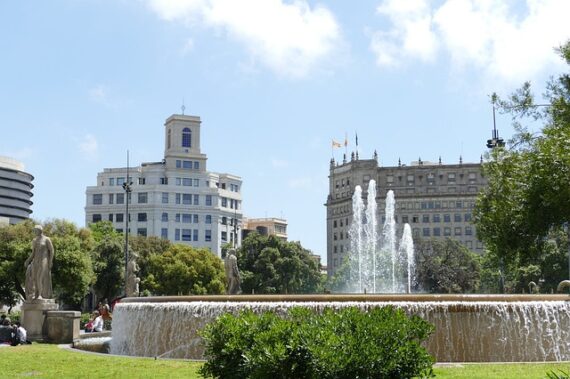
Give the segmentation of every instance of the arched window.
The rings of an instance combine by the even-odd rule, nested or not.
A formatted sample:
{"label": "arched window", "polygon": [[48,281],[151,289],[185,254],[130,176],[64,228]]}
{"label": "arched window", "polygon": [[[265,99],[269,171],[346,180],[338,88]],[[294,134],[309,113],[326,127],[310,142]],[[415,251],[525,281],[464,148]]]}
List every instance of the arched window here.
{"label": "arched window", "polygon": [[191,147],[191,130],[188,128],[184,128],[182,132],[182,147]]}
{"label": "arched window", "polygon": [[171,147],[171,129],[168,129],[167,144],[167,148],[170,149]]}

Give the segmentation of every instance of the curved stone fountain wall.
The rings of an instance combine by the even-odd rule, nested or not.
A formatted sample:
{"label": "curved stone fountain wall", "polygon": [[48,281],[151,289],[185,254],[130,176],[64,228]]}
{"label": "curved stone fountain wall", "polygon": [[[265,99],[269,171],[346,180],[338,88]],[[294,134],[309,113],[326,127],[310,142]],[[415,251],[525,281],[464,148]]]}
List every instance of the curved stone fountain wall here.
{"label": "curved stone fountain wall", "polygon": [[328,307],[336,308],[356,306],[362,309],[387,305],[400,307],[410,314],[415,314],[434,324],[437,329],[425,346],[438,362],[488,362],[565,361],[570,360],[570,298],[566,295],[356,295],[257,295],[127,298],[115,306],[112,329],[111,353],[136,356],[158,356],[175,358],[202,359],[203,348],[197,332],[218,316],[226,312],[238,313],[241,309],[249,308],[259,312],[270,310],[282,313],[295,306],[305,306],[318,310]]}

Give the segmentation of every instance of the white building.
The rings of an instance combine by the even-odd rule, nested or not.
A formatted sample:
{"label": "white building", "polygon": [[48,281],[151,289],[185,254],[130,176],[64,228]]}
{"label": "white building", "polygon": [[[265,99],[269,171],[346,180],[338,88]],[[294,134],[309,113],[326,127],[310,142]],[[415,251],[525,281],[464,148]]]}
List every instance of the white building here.
{"label": "white building", "polygon": [[8,157],[0,156],[0,225],[7,224],[15,224],[27,219],[32,212],[31,207],[33,203],[31,199],[33,195],[32,190],[34,186],[32,182],[34,178],[31,174],[25,172],[23,163]]}
{"label": "white building", "polygon": [[129,230],[131,234],[162,237],[176,243],[183,243],[198,247],[209,247],[216,255],[221,255],[221,246],[227,242],[238,245],[241,243],[240,233],[242,214],[241,177],[225,173],[207,172],[207,156],[200,151],[200,118],[196,116],[173,115],[165,121],[165,148],[164,159],[159,162],[143,163],[138,167],[131,167],[127,176],[127,168],[107,168],[97,176],[97,185],[86,188],[86,224],[104,220],[111,221],[119,233],[125,231],[126,195],[123,185],[127,182],[132,184],[129,205]]}

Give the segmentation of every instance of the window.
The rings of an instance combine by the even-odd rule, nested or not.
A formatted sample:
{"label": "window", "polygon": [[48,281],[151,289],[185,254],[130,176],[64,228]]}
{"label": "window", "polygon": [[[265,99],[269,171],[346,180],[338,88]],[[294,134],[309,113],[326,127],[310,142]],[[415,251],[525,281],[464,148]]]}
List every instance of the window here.
{"label": "window", "polygon": [[191,194],[183,194],[182,197],[182,203],[185,204],[189,205],[191,204],[191,200],[192,196]]}
{"label": "window", "polygon": [[180,241],[180,229],[175,229],[175,239],[176,241]]}
{"label": "window", "polygon": [[193,205],[199,205],[199,195],[195,194],[193,200],[194,198]]}
{"label": "window", "polygon": [[409,217],[407,216],[402,216],[402,223],[408,223]]}
{"label": "window", "polygon": [[161,221],[164,222],[168,222],[168,213],[164,212],[163,214],[162,212]]}
{"label": "window", "polygon": [[102,194],[93,194],[93,205],[101,205],[102,203]]}
{"label": "window", "polygon": [[448,173],[448,182],[455,182],[456,177],[455,174],[456,173]]}
{"label": "window", "polygon": [[125,182],[125,178],[123,177],[118,177],[116,181],[117,185],[118,186],[122,186]]}
{"label": "window", "polygon": [[175,200],[176,204],[180,204],[181,202],[181,195],[180,193],[176,193]]}
{"label": "window", "polygon": [[175,218],[175,222],[179,222],[181,221],[181,217],[180,213],[176,213]]}
{"label": "window", "polygon": [[183,168],[186,169],[192,169],[192,161],[184,160],[182,163]]}
{"label": "window", "polygon": [[191,241],[191,229],[182,229],[182,241]]}
{"label": "window", "polygon": [[430,228],[423,228],[422,232],[422,236],[425,237],[429,237],[430,235]]}
{"label": "window", "polygon": [[441,229],[438,227],[437,227],[433,229],[433,236],[437,236],[437,237],[441,236]]}
{"label": "window", "polygon": [[190,223],[191,221],[191,214],[183,214],[182,217],[182,222],[185,223]]}
{"label": "window", "polygon": [[208,224],[212,224],[212,216],[210,215],[206,215],[205,218],[205,223]]}
{"label": "window", "polygon": [[194,161],[194,168],[195,170],[199,170],[199,163],[198,161]]}
{"label": "window", "polygon": [[184,128],[182,131],[182,147],[191,147],[191,130],[188,128]]}
{"label": "window", "polygon": [[182,166],[182,161],[180,160],[176,160],[176,168],[181,168]]}
{"label": "window", "polygon": [[434,223],[438,223],[441,222],[440,215],[441,214],[434,214],[433,217],[433,221]]}
{"label": "window", "polygon": [[137,221],[140,222],[146,222],[147,220],[147,213],[138,213],[137,216]]}
{"label": "window", "polygon": [[335,219],[333,222],[333,228],[337,228],[337,222]]}
{"label": "window", "polygon": [[223,231],[221,233],[221,240],[224,242],[228,241],[227,240],[227,232]]}
{"label": "window", "polygon": [[212,195],[206,195],[206,201],[205,199],[206,206],[211,206],[212,204]]}
{"label": "window", "polygon": [[444,214],[444,222],[447,223],[451,222],[451,218],[450,214]]}
{"label": "window", "polygon": [[430,219],[429,215],[423,215],[422,218],[422,222],[425,223],[429,223]]}
{"label": "window", "polygon": [[198,241],[198,234],[199,230],[197,229],[193,229],[193,241]]}
{"label": "window", "polygon": [[169,193],[167,192],[162,192],[162,203],[166,204],[167,203],[169,202]]}
{"label": "window", "polygon": [[123,213],[119,213],[115,215],[115,221],[118,222],[123,222],[124,220],[124,215]]}
{"label": "window", "polygon": [[164,177],[160,178],[160,184],[163,185],[167,185],[168,183],[168,178]]}
{"label": "window", "polygon": [[138,203],[140,204],[144,204],[148,202],[148,194],[145,192],[140,192],[142,193],[138,193]]}
{"label": "window", "polygon": [[166,239],[168,239],[168,229],[166,228],[162,228],[161,231],[161,238]]}
{"label": "window", "polygon": [[193,223],[199,223],[199,216],[198,214],[194,214],[193,217]]}
{"label": "window", "polygon": [[108,197],[109,201],[109,204],[114,204],[114,194],[109,194],[109,199]]}
{"label": "window", "polygon": [[464,221],[466,222],[470,222],[472,220],[472,216],[471,213],[468,213],[464,214]]}
{"label": "window", "polygon": [[138,183],[139,185],[143,185],[146,184],[146,178],[138,178]]}
{"label": "window", "polygon": [[115,184],[115,178],[109,178],[109,184],[110,186],[114,186]]}
{"label": "window", "polygon": [[462,231],[461,227],[455,227],[454,230],[454,235],[458,236],[462,235]]}
{"label": "window", "polygon": [[473,234],[472,229],[472,227],[468,226],[466,227],[465,228],[465,235],[467,235],[471,236]]}
{"label": "window", "polygon": [[451,236],[451,228],[449,227],[445,227],[444,230],[444,236]]}
{"label": "window", "polygon": [[167,142],[167,148],[170,149],[171,147],[171,129],[168,129]]}
{"label": "window", "polygon": [[457,222],[461,222],[462,220],[462,215],[460,214],[454,214],[454,221]]}
{"label": "window", "polygon": [[199,187],[199,179],[193,179],[193,186],[195,187]]}
{"label": "window", "polygon": [[177,186],[181,186],[182,182],[182,179],[178,177],[175,180],[175,185]]}
{"label": "window", "polygon": [[205,241],[210,243],[211,239],[212,234],[210,229],[206,229],[208,230],[205,230]]}
{"label": "window", "polygon": [[222,207],[227,207],[227,198],[223,197],[222,198]]}
{"label": "window", "polygon": [[137,230],[137,234],[138,236],[142,236],[146,237],[147,235],[147,229],[145,228],[138,228]]}
{"label": "window", "polygon": [[463,204],[462,201],[456,201],[456,208],[462,208]]}
{"label": "window", "polygon": [[108,221],[113,222],[113,215],[111,212],[108,216]]}
{"label": "window", "polygon": [[102,220],[101,214],[93,214],[92,217],[92,222],[94,223],[98,222]]}

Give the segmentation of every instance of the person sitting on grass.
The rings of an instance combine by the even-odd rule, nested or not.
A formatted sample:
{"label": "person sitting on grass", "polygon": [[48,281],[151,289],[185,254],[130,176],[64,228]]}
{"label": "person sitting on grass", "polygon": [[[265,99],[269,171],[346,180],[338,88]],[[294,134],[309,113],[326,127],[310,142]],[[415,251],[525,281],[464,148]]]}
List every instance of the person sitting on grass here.
{"label": "person sitting on grass", "polygon": [[11,346],[16,346],[20,344],[32,344],[30,343],[32,342],[27,340],[27,331],[22,327],[20,322],[15,322],[13,328],[13,337],[12,341]]}
{"label": "person sitting on grass", "polygon": [[2,322],[0,326],[0,343],[10,343],[12,340],[12,328],[10,325],[11,323],[9,318],[5,317]]}

